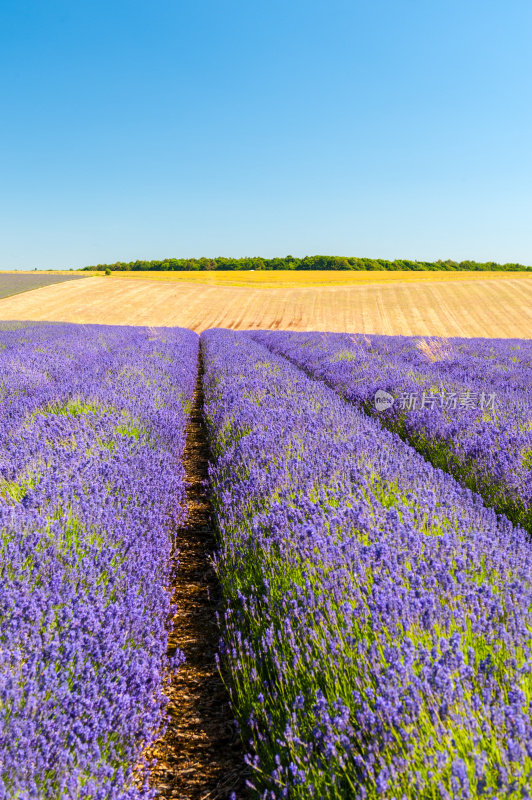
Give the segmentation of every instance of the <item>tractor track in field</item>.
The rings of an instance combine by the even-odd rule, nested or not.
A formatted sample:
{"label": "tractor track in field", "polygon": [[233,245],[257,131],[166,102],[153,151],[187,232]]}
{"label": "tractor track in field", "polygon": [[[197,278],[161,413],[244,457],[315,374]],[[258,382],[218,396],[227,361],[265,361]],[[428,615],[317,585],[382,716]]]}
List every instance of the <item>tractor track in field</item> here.
{"label": "tractor track in field", "polygon": [[168,726],[166,733],[150,750],[149,757],[158,759],[150,774],[150,784],[164,800],[226,800],[233,791],[239,800],[248,796],[245,784],[248,771],[244,762],[244,751],[230,708],[228,694],[214,662],[220,635],[215,613],[220,604],[219,587],[211,561],[215,541],[207,488],[209,454],[203,416],[202,365],[200,360],[197,385],[187,429],[184,463],[186,473],[187,517],[176,536],[178,566],[174,578],[173,599],[176,609],[169,637],[168,654],[173,656],[178,647],[184,652],[186,661],[173,676],[166,693],[170,701],[167,708]]}

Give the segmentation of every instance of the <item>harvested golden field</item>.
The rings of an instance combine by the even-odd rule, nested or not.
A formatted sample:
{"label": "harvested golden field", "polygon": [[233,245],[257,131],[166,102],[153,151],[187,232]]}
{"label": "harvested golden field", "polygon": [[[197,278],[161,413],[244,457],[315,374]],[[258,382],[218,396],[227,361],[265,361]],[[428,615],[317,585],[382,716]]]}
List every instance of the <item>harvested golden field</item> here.
{"label": "harvested golden field", "polygon": [[[87,323],[188,327],[200,331],[210,327],[345,331],[389,334],[504,337],[530,337],[532,333],[532,276],[521,273],[487,275],[476,273],[408,273],[408,279],[397,279],[397,273],[320,273],[326,280],[335,281],[356,276],[349,285],[307,285],[304,280],[317,280],[316,273],[286,273],[273,280],[291,280],[293,285],[271,287],[264,284],[273,273],[260,275],[261,286],[222,285],[200,282],[198,273],[186,273],[193,280],[159,279],[108,277],[92,277],[88,280],[59,284],[0,300],[0,320],[42,320]],[[255,273],[246,273],[256,281]],[[294,286],[293,280],[303,282]]]}
{"label": "harvested golden field", "polygon": [[[310,270],[293,271],[283,270],[270,271],[266,270],[216,271],[181,272],[163,271],[117,271],[111,273],[111,277],[132,280],[149,280],[178,283],[189,283],[213,286],[244,286],[262,288],[295,288],[309,286],[357,286],[363,284],[383,284],[455,281],[478,279],[484,280],[499,279],[506,276],[532,278],[520,272],[513,273],[489,272],[403,271],[340,271]],[[88,273],[96,276],[103,273]]]}

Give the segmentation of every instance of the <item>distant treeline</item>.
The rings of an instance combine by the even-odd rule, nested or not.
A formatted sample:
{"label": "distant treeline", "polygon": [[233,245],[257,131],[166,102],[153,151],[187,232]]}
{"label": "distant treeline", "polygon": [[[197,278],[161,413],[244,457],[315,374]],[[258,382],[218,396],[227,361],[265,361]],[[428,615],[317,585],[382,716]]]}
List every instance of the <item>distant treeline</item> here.
{"label": "distant treeline", "polygon": [[456,262],[451,260],[431,262],[404,260],[393,260],[318,255],[299,258],[288,256],[269,259],[258,257],[242,258],[236,259],[221,257],[214,258],[184,259],[169,258],[163,260],[124,262],[83,267],[84,270],[141,271],[201,271],[228,270],[400,270],[421,271],[425,270],[468,271],[526,271],[529,267],[516,263],[501,264],[493,262],[482,263],[471,261]]}

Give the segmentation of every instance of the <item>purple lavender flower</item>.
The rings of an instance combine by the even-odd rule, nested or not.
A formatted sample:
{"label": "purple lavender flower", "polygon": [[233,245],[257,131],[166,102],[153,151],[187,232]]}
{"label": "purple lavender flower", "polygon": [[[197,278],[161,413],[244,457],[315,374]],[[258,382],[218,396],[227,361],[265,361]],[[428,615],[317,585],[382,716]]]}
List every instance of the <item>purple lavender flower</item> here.
{"label": "purple lavender flower", "polygon": [[477,797],[526,797],[529,782],[532,723],[528,700],[531,685],[532,569],[528,534],[482,503],[481,497],[426,461],[414,449],[320,381],[310,380],[302,371],[242,333],[212,329],[201,336],[205,370],[205,409],[213,457],[210,475],[220,546],[217,568],[224,595],[222,659],[231,677],[232,702],[250,740],[255,786],[259,797],[330,798]]}
{"label": "purple lavender flower", "polygon": [[[45,325],[0,332],[0,510],[0,795],[15,800],[26,798],[144,798],[152,795],[132,781],[132,769],[161,727],[166,659],[172,525],[182,519],[185,490],[182,460],[185,425],[195,385],[199,337],[189,331],[174,329],[109,328],[101,326]],[[183,655],[177,652],[172,665],[178,667]]]}
{"label": "purple lavender flower", "polygon": [[[412,445],[436,466],[450,472],[470,488],[480,493],[488,504],[532,532],[532,416],[529,398],[532,387],[532,344],[530,340],[472,339],[445,339],[416,337],[261,331],[248,334],[255,340],[289,359],[313,377],[323,380],[344,398],[360,406]],[[378,391],[387,393],[394,403],[381,411],[374,403]]]}

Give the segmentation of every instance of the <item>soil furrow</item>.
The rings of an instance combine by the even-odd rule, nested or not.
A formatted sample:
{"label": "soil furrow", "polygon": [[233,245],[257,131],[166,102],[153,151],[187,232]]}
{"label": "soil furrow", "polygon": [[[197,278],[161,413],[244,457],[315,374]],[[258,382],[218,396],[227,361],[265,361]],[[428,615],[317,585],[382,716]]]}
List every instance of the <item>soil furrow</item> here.
{"label": "soil furrow", "polygon": [[238,798],[246,797],[245,780],[247,775],[242,746],[230,709],[228,695],[215,664],[215,653],[218,647],[219,629],[216,620],[216,611],[220,604],[219,588],[211,560],[215,543],[208,492],[208,448],[203,417],[202,369],[200,361],[197,386],[188,426],[184,459],[187,487],[187,519],[176,535],[178,566],[175,574],[173,599],[176,609],[169,638],[169,657],[179,648],[184,652],[186,661],[174,675],[166,692],[169,699],[167,732],[151,750],[149,756],[158,759],[150,774],[150,785],[157,790],[159,797],[177,800],[222,800],[235,791]]}

